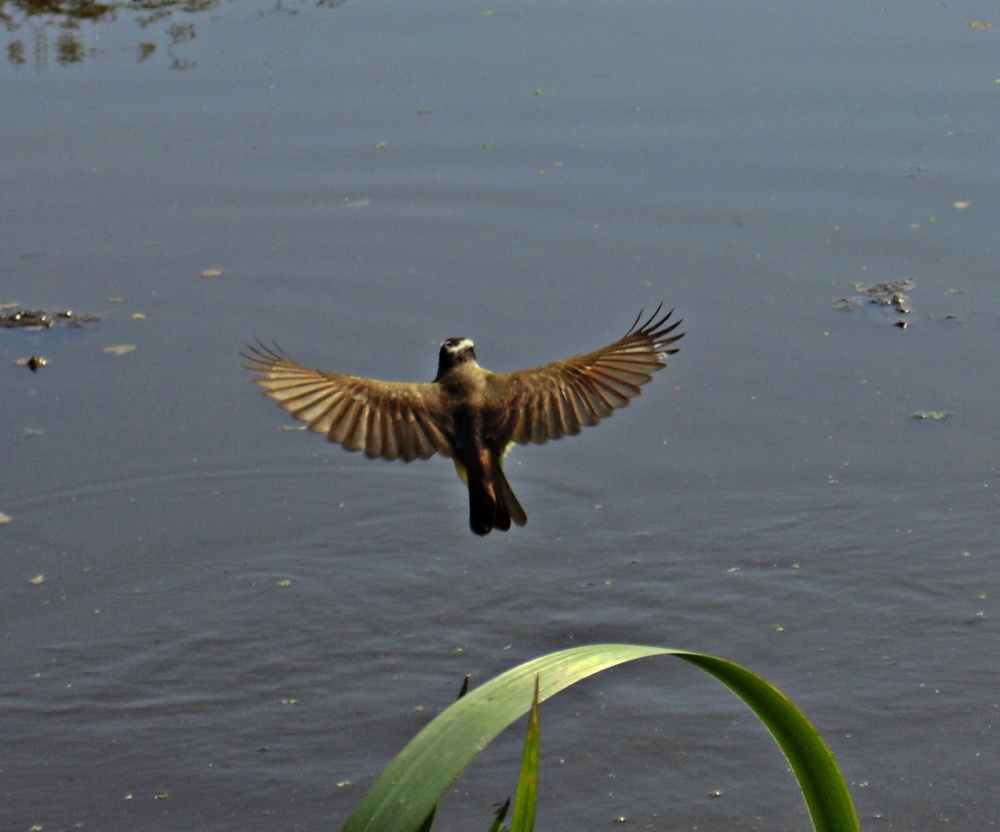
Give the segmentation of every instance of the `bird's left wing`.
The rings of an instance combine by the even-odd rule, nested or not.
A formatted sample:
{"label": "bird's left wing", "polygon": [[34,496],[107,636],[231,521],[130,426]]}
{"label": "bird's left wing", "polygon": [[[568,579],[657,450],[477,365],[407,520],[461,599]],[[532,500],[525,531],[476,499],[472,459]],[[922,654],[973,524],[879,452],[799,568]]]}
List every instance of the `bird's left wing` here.
{"label": "bird's left wing", "polygon": [[390,382],[322,371],[298,364],[280,351],[259,345],[248,347],[249,353],[240,353],[249,362],[243,366],[257,376],[253,379],[284,409],[307,424],[308,428],[351,451],[364,451],[367,457],[409,461],[429,458],[436,453],[451,457],[451,449],[445,433],[449,429],[439,406],[439,390],[437,384]]}
{"label": "bird's left wing", "polygon": [[540,443],[566,435],[579,433],[583,426],[594,425],[640,393],[640,387],[650,381],[653,373],[667,366],[663,359],[679,351],[678,347],[671,347],[684,333],[672,334],[681,321],[669,322],[673,309],[661,317],[659,308],[640,326],[641,313],[626,335],[608,347],[528,370],[492,376],[496,401],[502,401],[504,416],[498,431],[505,440],[520,443]]}

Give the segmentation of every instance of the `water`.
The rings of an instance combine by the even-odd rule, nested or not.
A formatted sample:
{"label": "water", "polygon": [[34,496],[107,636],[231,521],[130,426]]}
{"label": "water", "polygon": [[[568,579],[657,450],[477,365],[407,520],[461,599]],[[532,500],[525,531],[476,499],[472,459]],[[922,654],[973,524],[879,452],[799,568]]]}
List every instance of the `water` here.
{"label": "water", "polygon": [[[787,692],[822,731],[840,762],[866,828],[996,826],[996,427],[998,408],[996,30],[970,28],[985,12],[972,4],[549,4],[541,7],[346,3],[339,6],[225,4],[140,27],[131,12],[78,28],[79,52],[40,16],[8,34],[26,63],[5,65],[2,301],[103,315],[85,328],[35,333],[0,329],[0,486],[3,636],[0,829],[338,828],[390,757],[455,695],[466,672],[475,684],[543,652],[596,641],[633,641],[708,651],[752,667]],[[472,336],[482,364],[498,371],[530,366],[610,342],[660,299],[685,319],[682,350],[633,405],[583,436],[512,453],[509,476],[530,517],[528,527],[478,540],[467,531],[465,494],[446,459],[406,465],[371,462],[298,431],[249,382],[236,354],[249,339],[275,339],[300,362],[384,378],[430,380],[441,339]],[[694,669],[666,658],[618,668],[545,704],[540,830],[606,825],[621,816],[638,829],[802,829],[809,822],[787,767],[763,728],[730,694]],[[439,829],[486,828],[492,806],[514,790],[519,729],[490,748],[445,799]],[[854,287],[912,277],[906,330],[883,308],[835,309]],[[36,375],[9,362],[36,352],[51,362]]]}

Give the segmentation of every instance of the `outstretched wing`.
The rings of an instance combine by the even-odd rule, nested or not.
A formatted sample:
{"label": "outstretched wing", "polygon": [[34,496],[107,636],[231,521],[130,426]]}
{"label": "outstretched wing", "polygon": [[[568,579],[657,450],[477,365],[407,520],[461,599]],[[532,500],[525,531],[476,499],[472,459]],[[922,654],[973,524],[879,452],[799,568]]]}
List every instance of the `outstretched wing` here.
{"label": "outstretched wing", "polygon": [[641,313],[624,337],[605,348],[535,368],[504,375],[493,375],[497,398],[504,401],[504,415],[498,433],[516,443],[540,443],[569,434],[577,434],[585,426],[594,425],[639,394],[641,386],[651,381],[653,373],[667,366],[663,358],[679,351],[678,347],[670,348],[684,333],[672,334],[681,321],[667,324],[673,310],[662,316],[659,308],[640,326]]}
{"label": "outstretched wing", "polygon": [[240,353],[249,362],[243,366],[257,376],[253,379],[284,409],[307,424],[308,428],[351,451],[364,451],[367,457],[409,461],[431,458],[436,452],[450,458],[451,452],[442,419],[447,417],[440,412],[438,386],[433,384],[390,382],[321,371],[298,364],[280,351],[259,345],[248,347],[249,353]]}

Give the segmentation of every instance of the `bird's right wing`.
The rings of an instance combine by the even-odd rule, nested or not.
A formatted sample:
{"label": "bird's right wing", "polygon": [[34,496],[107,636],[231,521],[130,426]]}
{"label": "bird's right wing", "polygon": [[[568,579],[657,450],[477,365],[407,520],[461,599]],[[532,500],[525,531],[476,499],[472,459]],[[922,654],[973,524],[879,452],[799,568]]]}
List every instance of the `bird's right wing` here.
{"label": "bird's right wing", "polygon": [[364,451],[367,457],[409,461],[429,458],[436,453],[451,457],[451,449],[445,432],[449,429],[439,406],[439,388],[434,384],[391,382],[320,371],[297,363],[278,350],[259,345],[248,347],[249,353],[240,353],[249,362],[243,366],[257,376],[253,379],[284,409],[306,424],[311,431],[321,434],[350,451]]}
{"label": "bird's right wing", "polygon": [[520,443],[540,443],[569,434],[577,434],[585,426],[594,425],[639,394],[641,386],[651,381],[653,373],[666,366],[664,359],[680,350],[674,344],[684,333],[672,334],[682,321],[669,322],[673,309],[661,317],[659,308],[640,326],[642,312],[625,336],[604,348],[531,369],[503,375],[493,375],[497,399],[503,401],[506,417],[499,431],[508,441]]}

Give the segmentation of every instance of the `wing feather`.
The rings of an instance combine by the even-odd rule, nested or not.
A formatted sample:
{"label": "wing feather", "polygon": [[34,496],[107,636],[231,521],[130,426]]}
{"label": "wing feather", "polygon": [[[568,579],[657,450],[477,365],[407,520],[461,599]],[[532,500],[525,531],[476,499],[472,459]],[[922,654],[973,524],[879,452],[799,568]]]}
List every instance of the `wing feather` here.
{"label": "wing feather", "polygon": [[559,397],[563,407],[564,415],[564,434],[574,435],[580,432],[581,428],[585,423],[583,414],[585,411],[582,407],[575,390],[570,388],[560,392]]}
{"label": "wing feather", "polygon": [[566,435],[579,433],[583,427],[594,425],[617,409],[626,406],[652,378],[652,374],[667,366],[665,359],[680,349],[673,345],[684,333],[673,333],[682,321],[669,322],[673,309],[661,316],[659,308],[641,324],[642,312],[624,337],[605,348],[531,369],[508,374],[493,374],[494,398],[502,412],[498,433],[517,443],[540,443]]}
{"label": "wing feather", "polygon": [[320,371],[297,363],[276,348],[272,349],[258,343],[242,354],[247,362],[244,366],[254,374],[254,381],[263,387],[266,394],[297,419],[305,422],[308,428],[351,451],[363,451],[371,458],[414,460],[418,458],[426,459],[437,453],[451,457],[448,434],[447,414],[441,413],[438,385],[391,382]]}

